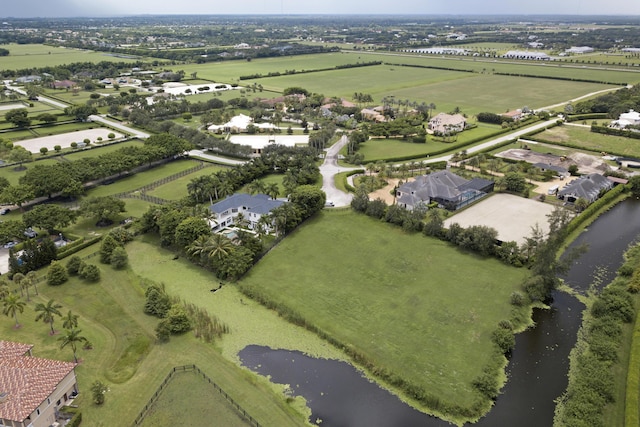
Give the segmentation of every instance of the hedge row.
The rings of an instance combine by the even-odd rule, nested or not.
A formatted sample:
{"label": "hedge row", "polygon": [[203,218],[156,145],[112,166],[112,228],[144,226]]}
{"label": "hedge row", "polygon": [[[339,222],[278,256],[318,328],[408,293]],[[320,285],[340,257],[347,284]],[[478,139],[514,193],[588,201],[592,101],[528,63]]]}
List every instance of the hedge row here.
{"label": "hedge row", "polygon": [[343,175],[342,176],[343,182],[345,189],[349,192],[355,192],[356,190],[355,188],[348,183],[348,177],[358,174],[362,174],[366,171],[363,169],[356,169],[358,170],[353,170],[348,172]]}
{"label": "hedge row", "polygon": [[613,82],[597,80],[589,79],[584,79],[568,77],[552,76],[545,76],[529,74],[519,73],[494,72],[495,75],[512,76],[519,77],[534,78],[567,81],[594,83],[612,85],[627,86],[627,82]]}
{"label": "hedge row", "polygon": [[321,68],[308,70],[288,70],[283,73],[277,71],[273,72],[269,72],[266,76],[260,73],[257,73],[249,75],[240,76],[238,80],[246,80],[262,78],[267,77],[275,77],[283,75],[288,75],[303,74],[336,70],[380,65],[382,64],[382,61],[371,61],[371,62],[337,65],[334,67]]}
{"label": "hedge row", "polygon": [[102,236],[98,236],[88,239],[83,238],[78,239],[67,245],[63,247],[63,249],[58,251],[56,258],[59,260],[63,259],[78,252],[83,249],[88,247],[96,243],[102,239]]}
{"label": "hedge row", "polygon": [[566,121],[568,122],[572,122],[586,120],[607,119],[607,113],[588,113],[586,114],[582,114],[570,115],[566,116]]}
{"label": "hedge row", "polygon": [[591,125],[591,132],[608,135],[620,136],[635,139],[640,139],[640,132],[636,132],[628,130],[613,128],[605,126],[595,126]]}

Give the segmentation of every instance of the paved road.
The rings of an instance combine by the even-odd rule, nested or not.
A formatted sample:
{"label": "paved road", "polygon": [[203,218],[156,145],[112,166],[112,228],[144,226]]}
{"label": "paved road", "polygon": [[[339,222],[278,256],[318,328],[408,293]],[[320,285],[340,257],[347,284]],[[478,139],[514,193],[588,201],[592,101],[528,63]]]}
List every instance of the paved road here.
{"label": "paved road", "polygon": [[104,117],[97,115],[92,115],[87,118],[91,121],[99,122],[109,126],[120,130],[130,134],[138,138],[144,139],[149,138],[150,134],[128,126],[126,126],[119,122],[118,121],[110,120]]}
{"label": "paved road", "polygon": [[194,157],[206,159],[210,160],[217,163],[229,165],[239,165],[248,162],[244,160],[236,160],[209,154],[201,150],[192,150],[188,152],[189,156]]}
{"label": "paved road", "polygon": [[339,152],[348,142],[348,137],[344,134],[339,141],[327,149],[324,161],[320,167],[320,171],[323,177],[323,181],[322,190],[327,194],[327,200],[333,202],[336,207],[347,206],[350,204],[353,195],[340,190],[335,185],[335,175],[342,172],[354,170],[363,168],[351,168],[339,166],[337,162]]}
{"label": "paved road", "polygon": [[70,104],[66,104],[50,98],[42,96],[37,96],[37,100],[44,103],[52,105],[59,108],[64,109],[70,106]]}

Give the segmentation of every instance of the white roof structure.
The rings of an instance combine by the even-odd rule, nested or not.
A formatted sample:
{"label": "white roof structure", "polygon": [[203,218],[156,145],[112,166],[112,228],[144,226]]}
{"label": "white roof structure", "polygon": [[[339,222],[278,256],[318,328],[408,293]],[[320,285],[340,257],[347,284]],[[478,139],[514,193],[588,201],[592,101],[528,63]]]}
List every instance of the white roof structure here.
{"label": "white roof structure", "polygon": [[237,144],[250,146],[255,150],[261,150],[267,146],[276,144],[291,147],[302,145],[308,145],[309,135],[263,135],[234,135],[230,137],[230,142]]}
{"label": "white roof structure", "polygon": [[260,129],[274,129],[278,127],[270,123],[264,123],[254,124],[252,118],[243,114],[238,114],[240,115],[235,116],[228,122],[224,124],[220,125],[209,125],[208,130],[216,131],[216,130],[229,128],[238,131],[246,131],[248,125],[252,124]]}
{"label": "white roof structure", "polygon": [[640,113],[635,111],[632,108],[629,112],[620,114],[619,119],[612,122],[612,126],[622,128],[629,126],[636,126],[640,125]]}
{"label": "white roof structure", "polygon": [[542,60],[549,60],[551,57],[547,53],[538,51],[520,51],[512,50],[505,53],[504,56],[506,58],[525,59]]}
{"label": "white roof structure", "polygon": [[582,46],[576,47],[578,46],[573,46],[570,48],[565,50],[566,53],[582,54],[595,52],[594,51],[595,49],[591,47],[587,46]]}

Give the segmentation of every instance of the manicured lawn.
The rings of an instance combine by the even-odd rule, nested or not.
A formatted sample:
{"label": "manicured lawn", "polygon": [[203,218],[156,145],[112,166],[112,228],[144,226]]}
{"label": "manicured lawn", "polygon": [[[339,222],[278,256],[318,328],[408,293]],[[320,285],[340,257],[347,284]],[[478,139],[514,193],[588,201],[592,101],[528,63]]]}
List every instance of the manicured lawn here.
{"label": "manicured lawn", "polygon": [[613,153],[618,155],[634,157],[640,157],[640,141],[619,136],[609,135],[605,135],[591,132],[589,127],[565,125],[563,126],[557,126],[535,135],[535,136],[544,140],[552,142],[569,143],[573,145],[577,145],[586,150],[597,152]]}
{"label": "manicured lawn", "polygon": [[[208,175],[225,168],[224,166],[214,165],[209,165],[209,166],[192,173],[179,178],[175,180],[162,185],[148,192],[148,194],[154,196],[169,200],[179,200],[187,195],[187,184],[193,179],[204,175]],[[192,166],[196,166],[195,162]]]}
{"label": "manicured lawn", "polygon": [[[283,185],[282,180],[284,176],[283,174],[270,174],[258,179],[261,182],[266,186],[273,183],[277,184],[280,190],[279,198],[286,196],[286,191]],[[249,192],[247,188],[248,185],[244,185],[239,191],[242,192]]]}
{"label": "manicured lawn", "polygon": [[175,373],[167,387],[163,390],[141,425],[143,427],[173,427],[179,425],[193,426],[201,424],[203,420],[215,420],[214,425],[233,427],[241,427],[250,425],[238,413],[222,394],[204,379],[193,371]]}
{"label": "manicured lawn", "polygon": [[490,335],[500,320],[509,318],[512,307],[508,302],[510,294],[517,289],[527,271],[506,266],[494,259],[486,259],[460,252],[446,243],[417,234],[409,235],[397,228],[348,211],[321,214],[288,237],[266,256],[241,280],[240,285],[252,289],[289,308],[325,333],[355,348],[374,364],[418,385],[448,404],[470,405],[477,398],[471,383],[482,371],[492,354]]}
{"label": "manicured lawn", "polygon": [[[59,162],[54,158],[46,158],[35,162],[24,163],[23,165],[26,169],[16,170],[14,166],[4,167],[0,168],[0,176],[7,178],[12,185],[17,185],[20,178],[25,174],[27,169],[35,165],[53,165]],[[35,153],[32,158],[37,159],[40,155]]]}
{"label": "manicured lawn", "polygon": [[97,157],[102,155],[111,153],[125,147],[136,146],[141,146],[143,141],[136,139],[132,140],[104,145],[92,145],[92,149],[87,149],[72,151],[64,155],[65,158],[72,161],[78,160],[82,158],[90,158]]}

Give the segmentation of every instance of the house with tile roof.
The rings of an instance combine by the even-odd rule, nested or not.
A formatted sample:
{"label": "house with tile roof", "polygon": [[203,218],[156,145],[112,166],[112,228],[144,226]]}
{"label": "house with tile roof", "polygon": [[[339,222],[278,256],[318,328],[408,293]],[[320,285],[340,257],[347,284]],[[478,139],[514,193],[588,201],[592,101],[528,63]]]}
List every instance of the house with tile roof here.
{"label": "house with tile roof", "polygon": [[8,427],[48,427],[56,424],[59,409],[63,406],[70,404],[78,392],[75,370],[76,363],[65,362],[35,357],[31,355],[32,345],[0,340],[0,425]]}
{"label": "house with tile roof", "polygon": [[429,130],[436,134],[448,134],[462,132],[466,127],[466,118],[460,114],[454,114],[440,113],[429,120],[428,127]]}
{"label": "house with tile roof", "polygon": [[494,190],[494,181],[478,178],[467,180],[447,170],[443,170],[419,177],[398,187],[396,195],[397,204],[407,209],[411,210],[420,205],[427,205],[434,202],[448,210],[457,210],[483,197]]}
{"label": "house with tile roof", "polygon": [[[236,193],[210,206],[211,213],[215,215],[214,219],[210,220],[210,224],[214,232],[220,231],[226,227],[233,226],[241,213],[248,222],[248,227],[253,230],[257,229],[258,223],[263,216],[270,214],[272,210],[286,203],[285,201],[271,199],[268,195],[262,194],[253,195],[241,193]],[[266,232],[271,232],[270,227]]]}
{"label": "house with tile roof", "polygon": [[606,177],[596,173],[586,175],[582,176],[570,182],[564,187],[558,191],[557,195],[558,199],[564,200],[570,203],[574,203],[577,199],[582,198],[591,203],[595,201],[600,197],[601,193],[610,190],[615,183]]}

